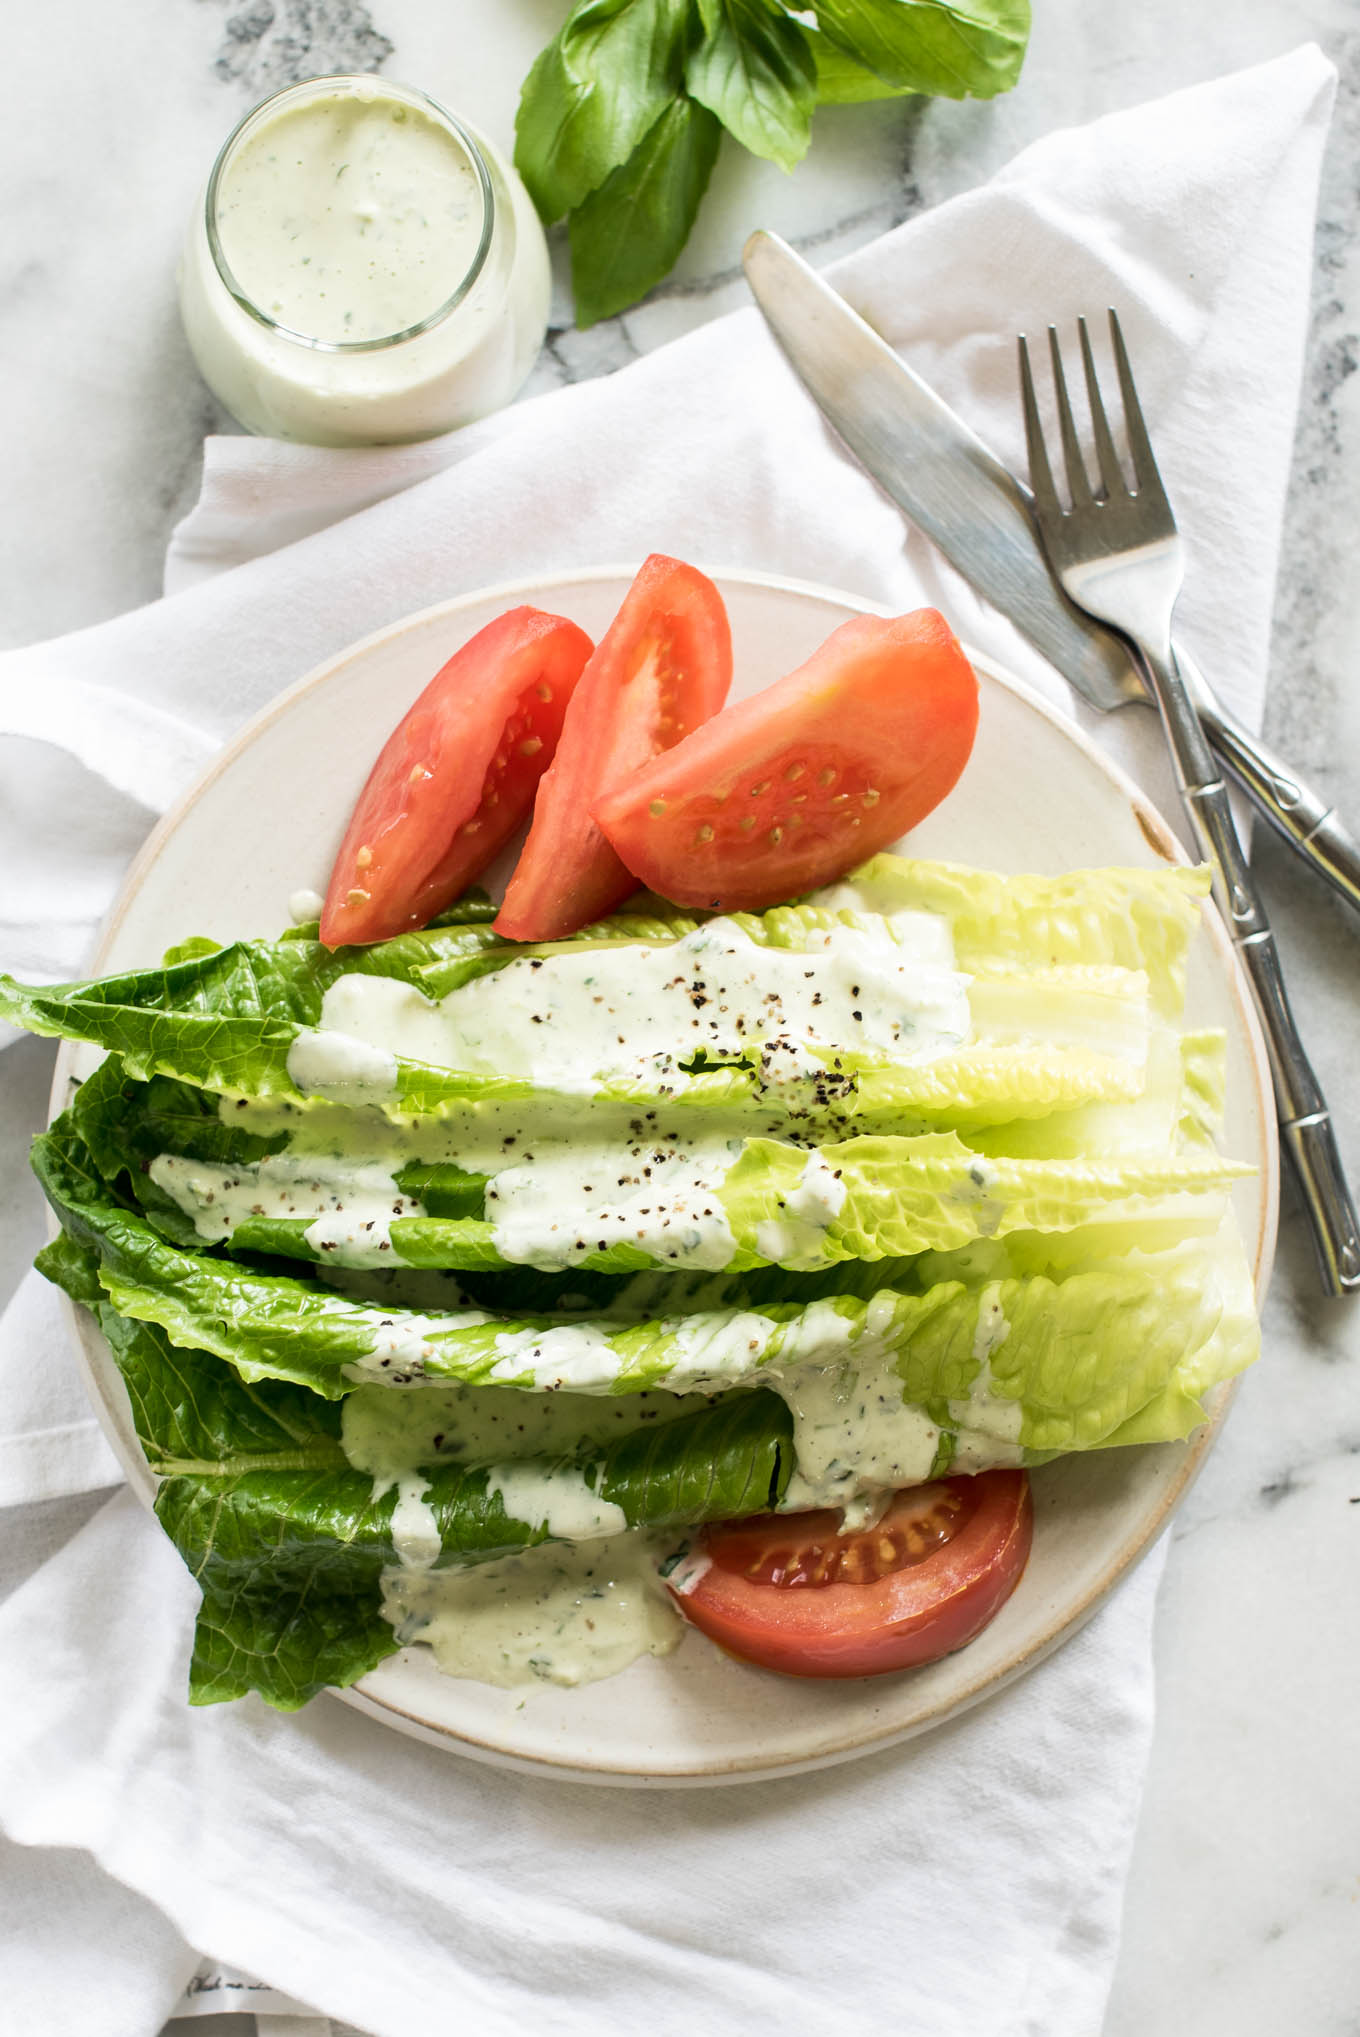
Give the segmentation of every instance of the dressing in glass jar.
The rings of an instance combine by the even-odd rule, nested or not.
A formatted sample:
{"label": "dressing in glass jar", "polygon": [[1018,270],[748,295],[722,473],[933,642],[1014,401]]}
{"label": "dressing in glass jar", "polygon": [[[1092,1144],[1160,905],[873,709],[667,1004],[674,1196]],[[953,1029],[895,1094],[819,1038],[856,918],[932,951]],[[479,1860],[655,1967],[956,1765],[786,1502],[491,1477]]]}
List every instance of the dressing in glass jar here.
{"label": "dressing in glass jar", "polygon": [[543,342],[550,272],[542,227],[521,182],[490,144],[422,93],[369,76],[331,76],[288,87],[249,112],[223,145],[190,231],[181,272],[181,309],[192,352],[209,386],[241,425],[263,435],[333,446],[407,442],[451,429],[507,404],[523,384]]}

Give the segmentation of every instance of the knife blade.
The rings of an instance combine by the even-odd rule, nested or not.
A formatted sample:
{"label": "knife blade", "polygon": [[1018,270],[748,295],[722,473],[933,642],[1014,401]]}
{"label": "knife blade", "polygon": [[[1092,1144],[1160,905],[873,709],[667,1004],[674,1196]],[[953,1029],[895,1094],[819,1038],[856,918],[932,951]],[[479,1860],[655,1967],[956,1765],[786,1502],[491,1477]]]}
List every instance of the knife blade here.
{"label": "knife blade", "polygon": [[[759,230],[746,243],[743,262],[749,285],[777,341],[828,421],[861,465],[979,593],[1012,620],[1030,642],[1093,706],[1105,711],[1152,698],[1123,640],[1079,613],[1056,586],[1039,545],[1026,488],[987,446],[844,300],[777,235]],[[1360,848],[1331,807],[1220,704],[1183,647],[1175,654],[1211,743],[1264,816],[1317,873],[1351,906],[1360,909]]]}

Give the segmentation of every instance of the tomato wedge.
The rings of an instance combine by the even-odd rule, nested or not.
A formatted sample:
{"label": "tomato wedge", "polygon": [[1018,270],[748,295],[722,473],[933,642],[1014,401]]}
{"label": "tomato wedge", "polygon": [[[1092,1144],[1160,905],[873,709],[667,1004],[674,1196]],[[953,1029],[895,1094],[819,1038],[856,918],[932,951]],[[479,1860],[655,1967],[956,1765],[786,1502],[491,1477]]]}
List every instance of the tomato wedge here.
{"label": "tomato wedge", "polygon": [[538,791],[530,833],[494,927],[512,939],[529,941],[559,939],[611,910],[638,885],[591,818],[591,803],[716,714],[727,696],[732,668],[730,629],[723,601],[712,581],[693,567],[662,555],[648,557],[582,676],[568,712],[555,758]]}
{"label": "tomato wedge", "polygon": [[708,1567],[671,1594],[685,1617],[729,1652],[754,1664],[794,1676],[844,1678],[880,1674],[930,1662],[973,1640],[1015,1589],[1031,1549],[1033,1516],[1028,1477],[1023,1471],[995,1471],[943,1479],[899,1492],[874,1528],[840,1533],[838,1512],[762,1516],[704,1529],[694,1554],[709,1558]]}
{"label": "tomato wedge", "polygon": [[978,682],[957,640],[938,612],[924,609],[892,620],[860,617],[843,624],[799,669],[751,699],[735,704],[596,802],[592,810],[607,839],[637,878],[676,904],[723,909],[759,909],[835,880],[915,826],[953,788],[970,754],[978,720]]}
{"label": "tomato wedge", "polygon": [[376,941],[422,926],[463,891],[494,857],[521,822],[555,750],[572,693],[593,647],[586,633],[566,619],[521,605],[485,627],[449,659],[389,737],[364,786],[334,863],[321,920],[321,939],[328,947]]}

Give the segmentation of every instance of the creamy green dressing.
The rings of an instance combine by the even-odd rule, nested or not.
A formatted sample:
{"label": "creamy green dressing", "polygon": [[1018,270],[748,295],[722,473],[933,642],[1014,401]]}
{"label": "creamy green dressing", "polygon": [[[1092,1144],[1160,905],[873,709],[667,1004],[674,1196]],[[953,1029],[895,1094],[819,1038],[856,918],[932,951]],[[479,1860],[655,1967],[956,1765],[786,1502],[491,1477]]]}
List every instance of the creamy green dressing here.
{"label": "creamy green dressing", "polygon": [[181,266],[180,303],[187,337],[200,368],[220,399],[249,431],[324,445],[394,444],[443,432],[502,406],[522,384],[542,344],[551,288],[544,232],[524,185],[488,139],[408,87],[360,74],[313,79],[288,87],[249,114],[225,145],[191,225]]}
{"label": "creamy green dressing", "polygon": [[390,1171],[379,1163],[356,1161],[350,1154],[320,1155],[285,1151],[241,1168],[162,1153],[149,1164],[149,1177],[190,1216],[200,1237],[215,1242],[229,1238],[236,1228],[251,1217],[312,1217],[305,1237],[316,1251],[335,1255],[338,1263],[381,1263],[381,1255],[390,1249],[390,1226],[394,1218],[423,1215],[420,1200],[402,1195]]}
{"label": "creamy green dressing", "polygon": [[[373,1476],[375,1499],[396,1486],[399,1499],[392,1526],[398,1562],[383,1574],[383,1611],[404,1640],[429,1645],[445,1673],[512,1685],[535,1680],[577,1684],[617,1672],[642,1653],[664,1653],[680,1639],[680,1627],[655,1573],[666,1540],[630,1532],[620,1509],[600,1501],[579,1475],[516,1460],[549,1459],[696,1411],[708,1402],[664,1393],[644,1393],[605,1400],[567,1394],[535,1395],[457,1384],[395,1394],[383,1387],[358,1388],[342,1403],[342,1445],[352,1466]],[[513,1556],[430,1573],[438,1554],[437,1529],[422,1497],[427,1486],[419,1471],[441,1463],[490,1464],[489,1486],[513,1518],[547,1530],[553,1541]]]}
{"label": "creamy green dressing", "polygon": [[479,177],[451,131],[414,103],[388,96],[377,81],[367,94],[348,87],[286,104],[243,137],[231,156],[217,192],[216,223],[223,254],[237,282],[252,302],[279,324],[308,337],[333,342],[367,341],[406,331],[433,315],[451,297],[469,268],[482,234],[484,209]]}
{"label": "creamy green dressing", "polygon": [[301,1031],[291,1046],[287,1061],[288,1075],[300,1092],[345,1104],[378,1102],[396,1093],[399,1075],[395,1054],[343,1031],[323,1028]]}
{"label": "creamy green dressing", "polygon": [[[824,1063],[844,1046],[900,1061],[932,1058],[961,1043],[970,1031],[967,981],[953,969],[949,922],[924,913],[808,929],[804,950],[762,947],[730,919],[716,919],[675,943],[590,945],[545,957],[522,957],[433,1003],[410,985],[375,975],[343,975],[325,992],[320,1026],[301,1032],[288,1055],[289,1075],[303,1093],[360,1111],[363,1143],[356,1149],[353,1126],[324,1164],[302,1164],[328,1132],[328,1114],[274,1113],[293,1135],[284,1165],[215,1171],[162,1157],[155,1176],[208,1238],[223,1238],[249,1213],[313,1216],[308,1242],[341,1265],[381,1265],[393,1216],[421,1214],[419,1203],[401,1204],[387,1161],[454,1156],[465,1169],[493,1176],[484,1205],[496,1247],[507,1262],[560,1270],[616,1243],[634,1244],[665,1266],[716,1271],[730,1263],[735,1243],[717,1192],[752,1125],[721,1124],[711,1112],[629,1115],[599,1104],[586,1141],[569,1098],[619,1080],[660,1088],[686,1061],[757,1057],[771,1089]],[[435,1131],[380,1126],[378,1104],[396,1089],[399,1059],[483,1074],[521,1075],[558,1101],[468,1106]],[[766,1226],[761,1248],[771,1260],[806,1258],[844,1202],[844,1188],[814,1154],[780,1222]],[[347,1194],[344,1157],[364,1153]]]}
{"label": "creamy green dressing", "polygon": [[827,1229],[844,1207],[847,1193],[843,1181],[819,1152],[809,1153],[797,1186],[784,1197],[785,1217],[758,1225],[755,1236],[756,1248],[770,1263],[793,1265],[819,1257]]}
{"label": "creamy green dressing", "polygon": [[499,1172],[486,1190],[485,1209],[497,1249],[506,1260],[550,1271],[578,1264],[593,1252],[618,1243],[634,1244],[666,1265],[717,1271],[731,1263],[736,1244],[718,1192],[741,1147],[741,1138],[707,1127],[695,1136],[667,1134],[641,1139],[632,1135],[618,1149],[577,1142],[554,1145],[535,1139],[530,1160]]}
{"label": "creamy green dressing", "polygon": [[592,1096],[604,1082],[657,1083],[698,1056],[713,1062],[757,1059],[768,1084],[799,1078],[847,1050],[906,1062],[934,1058],[971,1037],[968,981],[953,968],[950,925],[938,916],[915,913],[892,925],[882,920],[807,929],[805,948],[762,947],[731,919],[717,918],[675,942],[587,944],[547,957],[521,957],[432,1003],[411,986],[374,975],[342,975],[325,991],[319,1028],[300,1035],[288,1058],[289,1075],[302,1092],[332,1096],[345,1086],[378,1085],[381,1060],[347,1059],[338,1042],[351,1039],[371,1053],[473,1074],[522,1076],[543,1088]]}
{"label": "creamy green dressing", "polygon": [[507,1517],[543,1531],[553,1540],[572,1542],[594,1541],[628,1531],[628,1519],[620,1505],[600,1499],[581,1470],[568,1466],[541,1466],[529,1464],[501,1464],[488,1467],[487,1495],[499,1498]]}
{"label": "creamy green dressing", "polygon": [[543,1683],[571,1687],[617,1674],[643,1654],[668,1654],[683,1639],[684,1624],[670,1603],[656,1569],[666,1547],[664,1539],[634,1533],[572,1545],[552,1542],[471,1567],[420,1573],[397,1567],[383,1574],[383,1612],[403,1644],[418,1642],[429,1648],[443,1673],[508,1688]]}
{"label": "creamy green dressing", "polygon": [[861,1528],[878,1517],[893,1490],[925,1481],[935,1466],[941,1431],[923,1410],[903,1402],[902,1381],[890,1359],[872,1358],[829,1366],[806,1368],[770,1382],[793,1412],[796,1468],[786,1490],[780,1511],[796,1512],[818,1508],[841,1508],[846,1528]]}
{"label": "creamy green dressing", "polygon": [[393,1545],[401,1568],[416,1571],[426,1571],[436,1563],[441,1552],[441,1538],[435,1514],[425,1498],[429,1482],[417,1474],[409,1474],[392,1481],[376,1478],[373,1496],[375,1502],[382,1499],[394,1482],[398,1491],[391,1522]]}
{"label": "creamy green dressing", "polygon": [[978,1366],[971,1383],[968,1399],[949,1402],[950,1420],[957,1424],[957,1440],[952,1467],[960,1473],[1022,1465],[1025,1456],[1019,1437],[1024,1410],[1018,1400],[997,1395],[993,1390],[991,1357],[1004,1343],[1010,1329],[1000,1305],[1000,1281],[983,1288],[971,1355]]}

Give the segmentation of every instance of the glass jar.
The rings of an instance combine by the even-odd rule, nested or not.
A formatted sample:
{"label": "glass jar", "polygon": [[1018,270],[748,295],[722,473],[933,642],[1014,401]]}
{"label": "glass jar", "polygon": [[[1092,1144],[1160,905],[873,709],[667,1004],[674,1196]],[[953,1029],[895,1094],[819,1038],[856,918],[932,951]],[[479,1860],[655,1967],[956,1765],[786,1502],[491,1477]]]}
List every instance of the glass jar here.
{"label": "glass jar", "polygon": [[446,431],[504,406],[521,388],[544,340],[549,298],[549,266],[542,226],[519,178],[489,142],[421,92],[369,76],[339,74],[287,87],[249,112],[223,145],[190,229],[180,274],[180,310],[202,376],[232,415],[251,432],[323,446],[410,442]]}

